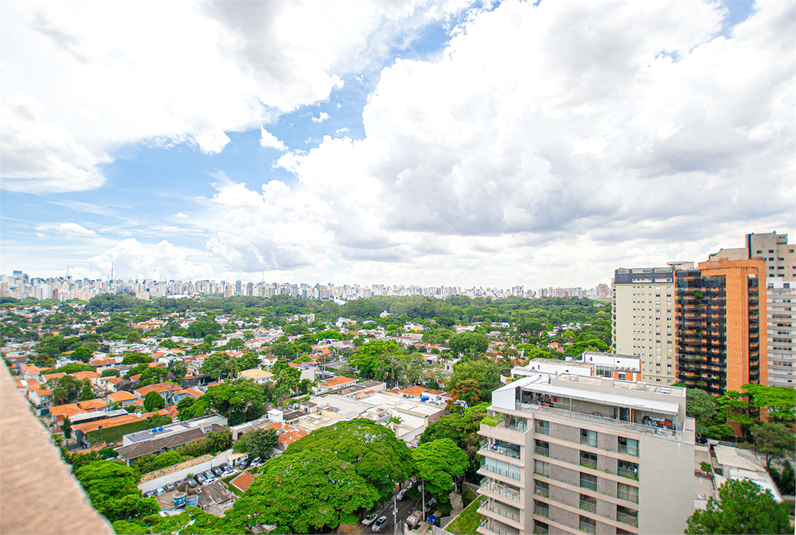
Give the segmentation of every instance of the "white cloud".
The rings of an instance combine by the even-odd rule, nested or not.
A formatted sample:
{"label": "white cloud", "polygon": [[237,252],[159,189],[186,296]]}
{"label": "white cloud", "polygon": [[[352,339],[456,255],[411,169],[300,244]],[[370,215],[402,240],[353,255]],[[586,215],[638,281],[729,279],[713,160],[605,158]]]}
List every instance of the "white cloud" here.
{"label": "white cloud", "polygon": [[248,130],[272,121],[281,114],[326,99],[347,73],[381,61],[394,43],[411,39],[417,29],[432,22],[425,0],[386,3],[377,0],[344,5],[321,1],[293,2],[181,2],[164,4],[148,1],[135,3],[95,2],[73,3],[48,0],[4,5],[1,29],[5,43],[2,64],[3,90],[1,118],[5,126],[0,142],[3,188],[31,192],[75,191],[99,187],[106,181],[100,168],[121,145],[138,142],[195,144],[203,153],[218,153],[231,141],[226,132]]}
{"label": "white cloud", "polygon": [[46,233],[44,232],[54,231],[64,235],[67,237],[95,237],[96,233],[92,230],[88,229],[77,223],[59,223],[61,224],[53,223],[36,225],[36,231],[40,233]]}
{"label": "white cloud", "polygon": [[312,122],[316,123],[320,123],[325,121],[329,119],[329,114],[325,112],[321,112],[318,117],[314,117],[314,116],[311,118]]}
{"label": "white cloud", "polygon": [[283,152],[287,150],[287,148],[282,141],[272,134],[263,128],[261,128],[261,132],[260,145],[265,148],[272,148]]}
{"label": "white cloud", "polygon": [[175,217],[182,219],[189,217],[184,213],[182,212],[179,212],[175,214]]}
{"label": "white cloud", "polygon": [[127,238],[109,250],[89,259],[90,269],[104,273],[109,273],[112,265],[116,277],[123,278],[152,278],[160,280],[177,279],[183,280],[202,278],[213,271],[208,263],[198,263],[191,260],[190,256],[194,251],[177,247],[165,240],[155,244],[144,244],[133,238]]}
{"label": "white cloud", "polygon": [[348,133],[349,131],[350,130],[346,127],[345,127],[338,129],[334,132],[339,135],[339,134]]}

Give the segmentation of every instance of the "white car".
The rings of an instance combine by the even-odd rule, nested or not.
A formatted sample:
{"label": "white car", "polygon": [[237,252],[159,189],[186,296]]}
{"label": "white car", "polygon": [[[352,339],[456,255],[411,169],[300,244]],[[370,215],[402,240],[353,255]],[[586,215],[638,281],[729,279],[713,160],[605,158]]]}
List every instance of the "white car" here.
{"label": "white car", "polygon": [[387,516],[381,516],[372,524],[371,529],[374,532],[378,532],[385,527],[388,521],[388,520]]}
{"label": "white car", "polygon": [[156,494],[159,496],[165,494],[166,490],[164,487],[161,487],[156,490]]}
{"label": "white car", "polygon": [[238,471],[228,470],[224,472],[223,472],[220,477],[225,478],[234,475]]}
{"label": "white car", "polygon": [[218,481],[216,478],[210,478],[208,479],[202,483],[202,486],[207,486]]}
{"label": "white car", "polygon": [[363,525],[367,526],[373,523],[378,517],[378,513],[372,513],[364,518],[362,521]]}

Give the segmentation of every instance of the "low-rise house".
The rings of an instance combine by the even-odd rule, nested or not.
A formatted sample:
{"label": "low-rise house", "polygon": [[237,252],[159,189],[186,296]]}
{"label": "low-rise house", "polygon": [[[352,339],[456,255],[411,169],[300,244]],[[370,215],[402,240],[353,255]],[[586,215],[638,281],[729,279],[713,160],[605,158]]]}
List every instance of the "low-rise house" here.
{"label": "low-rise house", "polygon": [[80,401],[76,403],[78,407],[84,410],[89,411],[96,411],[104,409],[109,405],[102,399],[91,399],[93,400]]}
{"label": "low-rise house", "polygon": [[253,381],[257,384],[263,384],[274,381],[274,374],[270,372],[255,368],[240,372],[239,377],[243,379],[248,379]]}
{"label": "low-rise house", "polygon": [[103,399],[109,404],[115,403],[122,407],[126,407],[133,404],[137,398],[136,396],[129,392],[123,391],[115,392],[108,395]]}
{"label": "low-rise house", "polygon": [[167,404],[171,404],[172,398],[176,391],[182,390],[181,387],[172,383],[159,383],[151,385],[145,386],[138,389],[134,390],[136,396],[143,398],[150,392],[156,392],[162,397]]}
{"label": "low-rise house", "polygon": [[218,415],[212,415],[167,425],[154,429],[127,434],[122,437],[122,446],[116,448],[119,458],[129,464],[133,462],[142,456],[150,453],[159,454],[200,439],[205,437],[208,433],[220,431],[227,424],[227,419]]}
{"label": "low-rise house", "polygon": [[333,377],[328,379],[322,380],[317,388],[318,392],[322,393],[339,389],[356,384],[357,380],[347,377],[339,376],[337,377]]}
{"label": "low-rise house", "polygon": [[94,443],[103,442],[116,442],[125,430],[142,429],[147,426],[147,419],[133,414],[126,413],[115,417],[91,421],[90,422],[73,424],[72,427],[77,444],[82,447],[91,447]]}
{"label": "low-rise house", "polygon": [[28,391],[28,398],[32,404],[38,408],[48,408],[52,406],[53,402],[52,390],[48,388],[38,388]]}
{"label": "low-rise house", "polygon": [[238,489],[243,492],[249,491],[248,490],[254,480],[256,476],[247,471],[245,471],[229,482],[230,484]]}

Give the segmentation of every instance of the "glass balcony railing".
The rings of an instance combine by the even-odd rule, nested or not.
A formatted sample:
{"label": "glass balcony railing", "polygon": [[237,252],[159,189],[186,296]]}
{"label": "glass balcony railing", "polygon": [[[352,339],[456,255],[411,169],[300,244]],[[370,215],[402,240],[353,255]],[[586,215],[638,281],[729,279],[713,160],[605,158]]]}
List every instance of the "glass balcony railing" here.
{"label": "glass balcony railing", "polygon": [[638,491],[639,490],[635,489],[631,491],[620,488],[617,491],[617,497],[623,500],[638,503]]}
{"label": "glass balcony railing", "polygon": [[507,487],[487,478],[483,478],[479,489],[503,496],[515,501],[520,502],[520,492]]}
{"label": "glass balcony railing", "polygon": [[516,459],[520,459],[521,455],[519,451],[513,448],[506,447],[499,444],[495,443],[490,444],[488,439],[481,441],[481,449],[496,453],[498,454]]}
{"label": "glass balcony railing", "polygon": [[518,468],[514,467],[510,470],[499,466],[493,465],[488,465],[486,461],[482,461],[478,469],[483,469],[495,474],[517,480],[521,480],[521,476]]}
{"label": "glass balcony railing", "polygon": [[617,474],[621,476],[636,480],[638,480],[638,469],[631,467],[623,466],[619,465],[617,469]]}
{"label": "glass balcony railing", "polygon": [[580,509],[594,513],[596,513],[596,509],[597,507],[595,502],[585,501],[586,500],[581,500],[579,504]]}
{"label": "glass balcony railing", "polygon": [[625,454],[637,457],[639,456],[639,450],[638,446],[630,445],[619,444],[618,450],[620,454]]}
{"label": "glass balcony railing", "polygon": [[580,486],[581,488],[585,488],[593,491],[597,491],[597,483],[593,481],[581,479],[580,482]]}

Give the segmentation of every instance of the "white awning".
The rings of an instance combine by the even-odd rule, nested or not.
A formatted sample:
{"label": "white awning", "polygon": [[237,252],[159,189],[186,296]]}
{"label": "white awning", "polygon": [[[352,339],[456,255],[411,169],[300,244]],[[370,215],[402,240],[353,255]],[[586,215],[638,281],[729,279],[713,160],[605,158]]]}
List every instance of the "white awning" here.
{"label": "white awning", "polygon": [[522,386],[529,390],[553,396],[557,396],[608,405],[672,415],[677,415],[680,406],[676,403],[632,397],[619,394],[600,392],[582,389],[576,389],[557,385],[541,383],[534,383]]}

